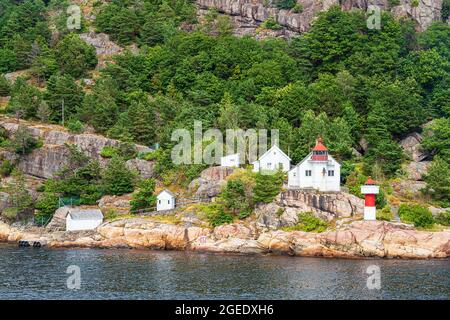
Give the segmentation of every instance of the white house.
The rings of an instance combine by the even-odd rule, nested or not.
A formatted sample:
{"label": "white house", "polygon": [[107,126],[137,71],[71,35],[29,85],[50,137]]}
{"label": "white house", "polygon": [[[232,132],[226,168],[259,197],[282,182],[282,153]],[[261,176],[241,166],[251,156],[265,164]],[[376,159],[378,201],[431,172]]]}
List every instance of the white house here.
{"label": "white house", "polygon": [[330,155],[329,156],[328,151],[321,138],[318,138],[316,144],[311,153],[293,168],[288,172],[288,188],[312,188],[321,191],[327,192],[331,191],[340,192],[340,169],[341,165]]}
{"label": "white house", "polygon": [[226,167],[239,167],[240,165],[239,158],[239,154],[237,153],[235,154],[233,154],[221,157],[221,166]]}
{"label": "white house", "polygon": [[168,210],[174,209],[175,207],[176,198],[174,194],[168,190],[166,189],[164,190],[158,194],[157,199],[157,211]]}
{"label": "white house", "polygon": [[100,209],[76,209],[70,209],[66,217],[66,231],[92,230],[98,227],[103,221],[103,215]]}
{"label": "white house", "polygon": [[271,171],[280,169],[285,172],[288,172],[290,169],[290,161],[291,161],[290,157],[283,152],[278,146],[274,145],[266,152],[260,156],[258,160],[253,162],[253,172],[258,172],[267,170]]}

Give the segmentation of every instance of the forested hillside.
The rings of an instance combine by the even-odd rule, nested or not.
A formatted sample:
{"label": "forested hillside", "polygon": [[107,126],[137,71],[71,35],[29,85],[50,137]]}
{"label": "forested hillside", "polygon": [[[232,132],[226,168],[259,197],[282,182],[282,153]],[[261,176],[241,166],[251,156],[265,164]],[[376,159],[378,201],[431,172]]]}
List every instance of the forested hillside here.
{"label": "forested hillside", "polygon": [[[108,137],[152,146],[157,142],[161,147],[157,154],[159,174],[178,169],[168,161],[172,144],[170,134],[176,128],[192,128],[194,120],[201,120],[204,128],[279,128],[281,133],[280,140],[281,148],[289,153],[294,162],[301,160],[309,151],[318,135],[322,136],[333,154],[343,165],[344,182],[350,173],[355,180],[359,174],[372,175],[381,180],[402,176],[401,164],[408,160],[397,142],[410,133],[421,132],[424,124],[434,120],[424,131],[434,131],[433,135],[425,133],[422,147],[433,161],[429,174],[430,186],[436,199],[445,202],[450,194],[448,176],[450,161],[450,89],[449,84],[450,28],[445,22],[434,22],[425,32],[417,33],[411,20],[398,20],[383,12],[380,30],[367,28],[365,13],[357,10],[344,13],[339,7],[333,7],[319,15],[309,31],[288,41],[276,38],[258,40],[248,37],[239,38],[231,35],[230,20],[212,11],[206,18],[197,19],[195,4],[187,0],[116,0],[106,3],[95,0],[90,8],[91,19],[82,19],[81,30],[69,32],[66,25],[68,1],[21,1],[3,0],[0,5],[0,72],[5,74],[26,69],[26,77],[20,77],[13,83],[3,74],[0,78],[0,96],[11,96],[3,112],[21,118],[62,124],[62,102],[64,106],[64,124],[73,130],[79,130],[88,125]],[[95,49],[80,38],[78,34],[88,30],[107,33],[113,41],[129,49],[117,56],[105,67],[98,70]],[[94,79],[94,84],[87,87],[85,79]]]}

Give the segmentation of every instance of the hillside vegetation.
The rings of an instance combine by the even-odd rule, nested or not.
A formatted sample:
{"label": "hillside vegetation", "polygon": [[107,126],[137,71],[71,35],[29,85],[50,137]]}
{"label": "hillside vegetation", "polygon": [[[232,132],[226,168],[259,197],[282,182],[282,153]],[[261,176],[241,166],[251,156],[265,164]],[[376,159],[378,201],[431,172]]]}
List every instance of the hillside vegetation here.
{"label": "hillside vegetation", "polygon": [[[397,142],[411,132],[420,131],[425,123],[434,120],[430,128],[435,134],[426,134],[422,146],[434,160],[427,177],[429,184],[428,192],[441,204],[446,205],[450,196],[449,184],[450,146],[450,107],[449,70],[450,26],[437,21],[423,33],[416,33],[412,20],[395,20],[389,13],[383,13],[381,30],[367,29],[364,11],[343,12],[336,6],[320,14],[309,31],[289,41],[273,38],[258,41],[249,37],[237,38],[230,34],[229,20],[222,17],[213,24],[218,28],[217,35],[210,35],[208,26],[209,21],[197,22],[194,3],[186,0],[115,0],[109,3],[93,2],[91,10],[96,16],[95,20],[82,19],[81,29],[71,33],[65,26],[67,1],[9,1],[0,3],[0,72],[5,73],[28,69],[29,79],[19,77],[13,84],[2,75],[0,79],[0,96],[11,96],[4,112],[18,117],[56,123],[63,122],[62,103],[64,107],[64,125],[81,126],[90,125],[98,133],[127,142],[134,142],[151,146],[157,143],[162,147],[154,156],[158,163],[156,172],[161,176],[179,170],[190,178],[195,177],[204,166],[179,169],[170,162],[171,134],[175,128],[192,128],[194,120],[201,120],[204,128],[279,128],[281,146],[296,163],[308,153],[318,135],[323,137],[332,154],[343,164],[343,183],[350,173],[354,177],[372,175],[381,180],[402,175],[401,164],[407,159]],[[140,50],[127,50],[98,72],[92,72],[97,64],[96,50],[77,35],[90,29],[109,34],[111,39],[124,46],[136,44]],[[84,78],[94,78],[95,84],[87,90]],[[367,148],[361,148],[361,138],[367,141]],[[356,158],[355,149],[362,153],[362,158]]]}

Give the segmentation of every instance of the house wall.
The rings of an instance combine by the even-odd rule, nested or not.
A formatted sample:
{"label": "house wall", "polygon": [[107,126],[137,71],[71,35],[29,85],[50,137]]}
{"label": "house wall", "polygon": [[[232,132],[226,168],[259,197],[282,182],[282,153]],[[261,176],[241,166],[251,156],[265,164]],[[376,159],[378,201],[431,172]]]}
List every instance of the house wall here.
{"label": "house wall", "polygon": [[278,170],[280,166],[282,167],[282,171],[287,172],[290,170],[290,160],[288,159],[278,151],[272,151],[259,159],[259,170]]}
{"label": "house wall", "polygon": [[92,230],[98,227],[103,222],[101,219],[83,220],[72,220],[71,216],[69,214],[66,218],[66,231],[73,231],[88,230]]}
{"label": "house wall", "polygon": [[165,192],[164,192],[157,196],[157,211],[166,210],[170,210],[175,208],[175,198],[169,194]]}
{"label": "house wall", "polygon": [[239,167],[240,163],[239,162],[239,154],[232,154],[234,155],[230,155],[222,157],[221,158],[221,166],[228,167]]}
{"label": "house wall", "polygon": [[[289,172],[288,177],[288,186],[295,188],[313,188],[323,192],[332,191],[340,191],[340,167],[338,163],[332,160],[327,162],[323,161],[309,161],[309,160],[302,163]],[[328,176],[328,170],[334,170],[334,176]],[[311,176],[306,176],[306,171],[311,169]],[[326,171],[324,176],[323,172],[324,167]]]}

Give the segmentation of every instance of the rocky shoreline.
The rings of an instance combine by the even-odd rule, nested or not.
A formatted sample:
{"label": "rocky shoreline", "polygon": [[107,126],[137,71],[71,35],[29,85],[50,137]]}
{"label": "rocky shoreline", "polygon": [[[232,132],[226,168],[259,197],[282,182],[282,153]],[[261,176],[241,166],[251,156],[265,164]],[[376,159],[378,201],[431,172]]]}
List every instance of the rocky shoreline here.
{"label": "rocky shoreline", "polygon": [[262,229],[254,222],[248,224],[236,223],[219,226],[213,229],[196,226],[169,224],[142,218],[129,218],[104,223],[94,231],[74,232],[49,232],[43,228],[19,229],[0,222],[0,242],[16,243],[20,240],[40,241],[46,246],[52,248],[70,247],[93,248],[132,248],[143,249],[245,254],[268,254],[346,258],[398,258],[415,259],[448,258],[450,254],[450,231],[431,232],[414,230],[412,226],[399,223],[379,221],[355,221],[338,225],[334,230],[318,233]]}

